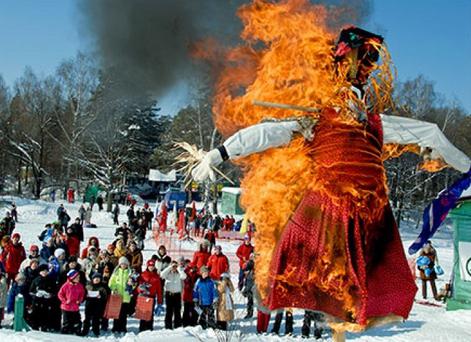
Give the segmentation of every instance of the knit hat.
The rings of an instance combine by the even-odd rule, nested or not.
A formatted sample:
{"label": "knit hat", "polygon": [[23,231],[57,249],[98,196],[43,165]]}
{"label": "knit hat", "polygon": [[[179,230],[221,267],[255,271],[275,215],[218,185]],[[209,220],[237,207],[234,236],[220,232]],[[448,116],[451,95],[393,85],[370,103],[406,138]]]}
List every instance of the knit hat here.
{"label": "knit hat", "polygon": [[54,255],[57,259],[58,258],[62,255],[65,255],[65,250],[61,248],[59,248],[54,251]]}
{"label": "knit hat", "polygon": [[78,262],[78,260],[77,256],[73,255],[71,255],[70,257],[69,255],[68,262],[69,263],[74,262]]}
{"label": "knit hat", "polygon": [[128,259],[124,256],[123,256],[119,258],[119,262],[118,263],[119,265],[124,264],[128,266],[129,266],[130,263],[129,263]]}
{"label": "knit hat", "polygon": [[33,244],[30,246],[30,252],[35,251],[39,251],[39,247],[37,245]]}
{"label": "knit hat", "polygon": [[155,266],[155,261],[153,259],[149,259],[146,264],[148,266],[146,267]]}
{"label": "knit hat", "polygon": [[73,280],[75,278],[79,275],[79,272],[77,270],[73,269],[67,272],[67,277],[69,280]]}
{"label": "knit hat", "polygon": [[221,274],[221,278],[224,279],[224,278],[229,279],[230,279],[230,274],[226,272],[225,272]]}
{"label": "knit hat", "polygon": [[17,274],[15,278],[15,281],[18,282],[24,280],[22,281],[26,280],[26,279],[25,275],[21,272]]}
{"label": "knit hat", "polygon": [[99,278],[101,281],[102,277],[101,273],[97,272],[96,272],[92,275],[91,279]]}
{"label": "knit hat", "polygon": [[39,259],[37,258],[31,258],[29,264],[30,267],[32,263],[36,263],[39,264]]}
{"label": "knit hat", "polygon": [[42,264],[40,265],[39,265],[38,269],[38,273],[41,273],[43,271],[49,271],[49,266],[46,264]]}
{"label": "knit hat", "polygon": [[208,267],[204,266],[203,265],[200,269],[200,273],[209,272],[209,271]]}
{"label": "knit hat", "polygon": [[18,238],[16,239],[21,239],[21,237],[19,233],[15,233],[13,234],[12,235],[12,239]]}

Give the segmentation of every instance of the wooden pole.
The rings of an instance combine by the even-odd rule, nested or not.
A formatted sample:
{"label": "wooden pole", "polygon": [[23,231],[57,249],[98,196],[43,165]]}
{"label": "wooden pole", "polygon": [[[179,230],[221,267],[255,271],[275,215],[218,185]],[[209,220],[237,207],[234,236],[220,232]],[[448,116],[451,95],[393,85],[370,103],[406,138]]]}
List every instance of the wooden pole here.
{"label": "wooden pole", "polygon": [[344,342],[346,341],[345,332],[343,331],[339,331],[333,330],[333,342]]}
{"label": "wooden pole", "polygon": [[275,108],[293,110],[295,110],[307,112],[312,112],[317,113],[322,111],[318,108],[303,106],[288,104],[276,103],[263,101],[255,100],[251,104],[264,107]]}

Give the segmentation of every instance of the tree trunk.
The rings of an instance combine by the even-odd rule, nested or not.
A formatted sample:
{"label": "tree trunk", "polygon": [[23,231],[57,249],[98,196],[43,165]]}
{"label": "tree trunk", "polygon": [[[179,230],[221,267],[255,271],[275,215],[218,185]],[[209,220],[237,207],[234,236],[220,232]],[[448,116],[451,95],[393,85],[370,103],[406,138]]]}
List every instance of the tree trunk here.
{"label": "tree trunk", "polygon": [[40,196],[42,184],[42,177],[40,174],[35,180],[35,189],[34,194],[36,199],[40,199]]}
{"label": "tree trunk", "polygon": [[107,212],[111,212],[112,211],[113,197],[112,190],[111,192],[112,188],[113,187],[109,187],[107,193]]}
{"label": "tree trunk", "polygon": [[401,196],[399,200],[399,204],[397,209],[396,218],[397,228],[400,229],[400,228],[402,217],[403,204],[404,198],[403,194],[401,194]]}
{"label": "tree trunk", "polygon": [[20,161],[18,165],[17,182],[17,194],[20,195],[21,195],[22,189],[22,182],[21,167],[21,163]]}

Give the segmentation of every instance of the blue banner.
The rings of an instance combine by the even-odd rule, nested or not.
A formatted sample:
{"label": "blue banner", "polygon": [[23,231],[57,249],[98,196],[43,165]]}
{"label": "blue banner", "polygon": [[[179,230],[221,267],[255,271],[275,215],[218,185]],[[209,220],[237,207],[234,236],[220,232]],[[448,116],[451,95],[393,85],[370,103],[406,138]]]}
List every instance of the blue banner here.
{"label": "blue banner", "polygon": [[463,191],[467,189],[471,184],[471,168],[466,174],[448,188],[439,193],[437,197],[424,209],[423,216],[423,225],[422,230],[418,237],[411,245],[408,250],[409,254],[413,254],[420,250],[425,243],[434,235],[438,228],[445,219],[449,211],[454,208]]}

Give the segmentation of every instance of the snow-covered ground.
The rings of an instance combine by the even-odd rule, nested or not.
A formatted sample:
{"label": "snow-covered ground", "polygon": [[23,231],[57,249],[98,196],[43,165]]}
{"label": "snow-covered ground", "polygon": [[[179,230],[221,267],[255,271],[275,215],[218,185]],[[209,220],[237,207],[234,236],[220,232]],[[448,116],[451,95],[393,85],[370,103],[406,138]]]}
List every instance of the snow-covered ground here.
{"label": "snow-covered ground", "polygon": [[[361,334],[347,334],[347,340],[360,342],[373,341],[447,341],[460,342],[471,341],[471,311],[464,310],[447,312],[444,307],[437,307],[415,304],[408,320],[403,323],[373,329]],[[241,294],[235,293],[235,300],[237,304],[236,319],[231,325],[232,332],[224,334],[208,330],[204,331],[197,327],[172,330],[163,330],[163,316],[157,317],[153,332],[138,333],[138,322],[132,318],[128,320],[128,334],[118,337],[109,333],[95,340],[112,341],[118,340],[123,342],[134,341],[163,341],[167,342],[182,341],[277,341],[300,341],[303,311],[295,311],[295,336],[256,335],[256,319],[244,320],[245,311],[244,298]],[[23,242],[27,249],[31,243],[38,243],[37,236],[42,230],[45,224],[55,220],[58,202],[54,203],[14,198],[18,207],[19,219],[16,230],[21,233]],[[438,252],[440,262],[446,274],[437,281],[437,289],[441,288],[448,279],[451,272],[453,260],[452,233],[450,226],[445,226],[433,240]],[[3,328],[0,332],[0,341],[48,341],[82,341],[85,338],[32,331],[19,333]],[[96,206],[91,220],[99,227],[95,229],[85,229],[85,237],[97,236],[103,246],[113,241],[114,228],[111,216],[105,212],[97,212]],[[166,238],[165,242],[170,249],[170,257],[176,257],[183,255],[189,256],[196,247],[196,242],[180,242]],[[230,257],[233,282],[237,281],[238,266],[234,254],[239,242],[233,241],[222,241],[223,251]],[[407,225],[400,231],[406,248],[419,232]],[[146,259],[156,252],[156,242],[149,236],[144,253]],[[72,204],[64,204],[73,220],[77,215],[80,203]],[[3,208],[0,198],[0,215],[2,218],[7,208]],[[125,219],[126,208],[122,207],[121,221]],[[324,341],[332,341],[327,331],[324,335]],[[11,321],[12,317],[7,316],[4,325]],[[285,331],[283,323],[281,331]],[[420,292],[416,297],[420,299]]]}

